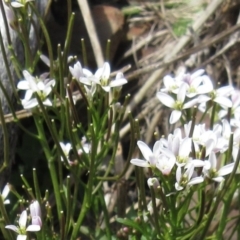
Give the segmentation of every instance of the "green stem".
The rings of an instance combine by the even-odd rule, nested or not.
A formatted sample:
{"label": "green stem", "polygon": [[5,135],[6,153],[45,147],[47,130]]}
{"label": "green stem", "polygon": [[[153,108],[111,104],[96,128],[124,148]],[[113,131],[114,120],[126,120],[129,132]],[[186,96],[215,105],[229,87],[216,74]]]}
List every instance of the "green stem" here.
{"label": "green stem", "polygon": [[94,127],[91,123],[90,127],[92,143],[91,153],[90,164],[89,175],[88,182],[86,188],[86,192],[84,193],[84,197],[80,214],[75,225],[72,233],[71,240],[75,240],[80,229],[80,227],[85,216],[91,206],[92,195],[93,183],[96,174],[95,171],[95,159],[97,152],[98,145],[96,133],[94,131]]}
{"label": "green stem", "polygon": [[159,237],[161,236],[160,226],[159,225],[159,221],[158,210],[156,205],[156,201],[154,189],[152,186],[150,187],[151,193],[152,202],[153,212],[154,218],[155,228]]}

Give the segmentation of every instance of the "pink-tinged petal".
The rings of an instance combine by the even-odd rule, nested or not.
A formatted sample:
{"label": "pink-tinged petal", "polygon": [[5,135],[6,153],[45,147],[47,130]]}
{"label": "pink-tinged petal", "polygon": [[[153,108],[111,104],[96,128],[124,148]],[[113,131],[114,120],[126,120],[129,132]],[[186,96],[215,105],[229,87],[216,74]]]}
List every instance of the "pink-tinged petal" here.
{"label": "pink-tinged petal", "polygon": [[[30,211],[31,217],[36,216],[42,217],[41,216],[41,210],[39,202],[35,200],[36,201],[33,201],[30,205]],[[69,143],[67,143],[65,147],[66,147],[66,151],[69,153],[71,148],[71,144]]]}
{"label": "pink-tinged petal", "polygon": [[177,95],[177,100],[182,103],[184,102],[186,95],[187,86],[184,82],[180,87]]}
{"label": "pink-tinged petal", "polygon": [[42,222],[40,217],[38,216],[33,216],[32,219],[32,225],[39,225],[41,227],[42,226]]}
{"label": "pink-tinged petal", "polygon": [[22,230],[22,228],[25,229],[26,228],[27,218],[27,212],[25,209],[21,214],[19,220],[19,225]]}
{"label": "pink-tinged petal", "polygon": [[175,103],[175,101],[172,97],[167,94],[162,92],[158,92],[156,95],[158,99],[159,99],[161,103],[170,108],[173,108]]}
{"label": "pink-tinged petal", "polygon": [[109,85],[111,86],[109,87],[116,87],[121,86],[127,83],[127,80],[123,78],[122,79],[112,80]]}
{"label": "pink-tinged petal", "polygon": [[169,124],[174,124],[175,123],[181,118],[182,112],[177,110],[173,110],[171,114],[169,122],[171,123]]}
{"label": "pink-tinged petal", "polygon": [[27,238],[27,236],[25,235],[18,235],[17,238],[17,240],[26,240]]}
{"label": "pink-tinged petal", "polygon": [[19,231],[19,229],[14,225],[8,225],[4,227],[8,229],[9,229],[18,233]]}
{"label": "pink-tinged petal", "polygon": [[231,173],[233,171],[234,165],[236,163],[233,163],[226,165],[219,169],[218,174],[220,176],[224,176]]}
{"label": "pink-tinged petal", "polygon": [[147,161],[139,159],[133,159],[129,162],[131,162],[131,164],[141,167],[150,167],[150,166]]}
{"label": "pink-tinged petal", "polygon": [[35,232],[40,231],[41,227],[38,225],[29,225],[26,230],[26,231]]}
{"label": "pink-tinged petal", "polygon": [[138,141],[137,144],[144,158],[145,158],[148,162],[150,158],[153,154],[152,150],[148,147],[148,145],[141,141]]}
{"label": "pink-tinged petal", "polygon": [[214,100],[214,102],[218,103],[219,105],[230,108],[232,107],[232,103],[230,99],[226,97],[220,96],[218,98],[217,96]]}
{"label": "pink-tinged petal", "polygon": [[216,169],[217,163],[217,161],[216,156],[214,152],[211,152],[209,156],[209,161],[211,165],[211,168]]}
{"label": "pink-tinged petal", "polygon": [[196,177],[192,179],[188,182],[187,186],[188,185],[193,185],[201,183],[205,180],[204,179],[203,177]]}

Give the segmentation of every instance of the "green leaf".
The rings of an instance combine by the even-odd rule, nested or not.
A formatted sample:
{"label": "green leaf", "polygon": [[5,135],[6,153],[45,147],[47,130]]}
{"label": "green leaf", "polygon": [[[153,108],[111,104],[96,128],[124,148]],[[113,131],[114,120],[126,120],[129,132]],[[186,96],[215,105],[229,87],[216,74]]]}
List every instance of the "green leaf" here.
{"label": "green leaf", "polygon": [[120,223],[130,227],[137,230],[138,231],[143,234],[144,234],[143,229],[134,221],[130,219],[117,218],[117,219],[116,221]]}

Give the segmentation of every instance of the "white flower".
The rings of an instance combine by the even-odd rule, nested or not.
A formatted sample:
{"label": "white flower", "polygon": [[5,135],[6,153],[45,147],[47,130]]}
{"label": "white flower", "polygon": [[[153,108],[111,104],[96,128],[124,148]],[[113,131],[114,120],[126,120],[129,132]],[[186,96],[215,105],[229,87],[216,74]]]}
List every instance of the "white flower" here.
{"label": "white flower", "polygon": [[[59,143],[62,149],[65,156],[68,160],[69,162],[69,153],[72,148],[71,144],[69,143],[65,144],[62,142]],[[61,161],[64,161],[64,159],[65,158],[61,157]]]}
{"label": "white flower", "polygon": [[138,159],[132,159],[130,162],[135,165],[141,167],[150,167],[155,168],[160,155],[160,141],[158,141],[154,144],[153,151],[143,142],[142,141],[138,141],[137,144],[142,154],[145,159],[146,160]]}
{"label": "white flower", "polygon": [[170,174],[173,167],[175,165],[176,159],[173,155],[169,154],[169,156],[165,151],[165,154],[161,154],[159,157],[159,158],[156,163],[156,167],[161,171],[163,175],[168,175]]}
{"label": "white flower", "polygon": [[187,86],[184,82],[180,87],[177,95],[177,99],[175,100],[174,98],[167,94],[162,92],[158,92],[157,94],[157,98],[159,99],[161,103],[170,108],[174,109],[171,114],[169,122],[172,124],[176,123],[180,118],[182,114],[182,110],[185,109],[190,108],[198,103],[198,99],[194,99],[186,103],[184,103],[186,95]]}
{"label": "white flower", "polygon": [[40,227],[42,226],[41,215],[41,210],[40,205],[38,201],[34,201],[31,205],[30,203],[30,213],[32,221],[32,225],[39,225]]}
{"label": "white flower", "polygon": [[225,86],[213,91],[210,94],[211,97],[213,101],[219,104],[220,106],[230,108],[232,107],[232,102],[228,97],[231,93],[234,90],[232,86]]}
{"label": "white flower", "polygon": [[189,186],[201,183],[204,181],[203,177],[196,177],[192,178],[192,176],[194,172],[194,167],[193,165],[189,165],[189,166],[186,170],[185,168],[183,173],[183,168],[179,167],[177,168],[176,175],[176,180],[175,187],[177,191],[181,191],[182,190],[187,186]]}
{"label": "white flower", "polygon": [[17,240],[26,240],[27,238],[26,231],[35,232],[40,231],[41,227],[38,225],[30,225],[27,227],[26,228],[27,220],[27,212],[25,209],[21,214],[19,220],[19,225],[18,227],[14,225],[9,225],[5,226],[5,228],[9,229],[18,233]]}
{"label": "white flower", "polygon": [[78,61],[75,63],[73,69],[70,65],[69,69],[73,77],[77,79],[79,81],[85,84],[89,85],[91,85],[91,83],[89,84],[89,82],[87,78],[92,76],[93,74],[88,69],[84,68],[82,68],[81,63]]}
{"label": "white flower", "polygon": [[203,168],[203,172],[205,176],[217,182],[221,182],[225,179],[222,177],[229,174],[233,171],[234,165],[234,163],[231,163],[222,167],[218,170],[217,169],[217,160],[216,156],[214,152],[211,152],[209,156],[209,158],[206,162],[205,166]]}
{"label": "white flower", "polygon": [[180,86],[182,82],[181,80],[180,82],[178,78],[174,78],[169,75],[166,75],[163,79],[163,81],[165,88],[161,89],[162,92],[166,92],[173,93],[177,94]]}
{"label": "white flower", "polygon": [[8,199],[6,199],[10,191],[10,185],[8,184],[6,184],[1,194],[2,200],[3,198],[3,203],[6,204],[10,204],[10,200]]}
{"label": "white flower", "polygon": [[122,73],[116,75],[116,76],[115,80],[110,80],[110,66],[108,62],[105,62],[102,68],[99,68],[96,72],[94,76],[89,78],[90,81],[95,82],[95,83],[100,85],[104,91],[109,92],[111,88],[116,87],[120,87],[128,82],[127,81],[125,78],[124,78]]}
{"label": "white flower", "polygon": [[22,80],[18,83],[17,88],[21,90],[26,90],[25,97],[22,101],[22,106],[23,104],[24,109],[29,109],[34,107],[38,105],[38,102],[36,98],[31,98],[34,93],[38,95],[42,101],[44,105],[48,106],[52,106],[52,105],[51,101],[46,97],[51,93],[53,87],[55,86],[55,80],[50,80],[46,78],[48,74],[42,74],[38,80],[38,78],[34,78],[28,71],[24,70],[23,73],[25,80]]}
{"label": "white flower", "polygon": [[208,93],[213,89],[212,83],[210,79],[207,75],[201,75],[205,72],[204,71],[203,69],[199,69],[192,74],[186,74],[182,76],[182,81],[186,83],[187,83],[187,91],[186,96],[190,98],[195,97],[196,95]]}

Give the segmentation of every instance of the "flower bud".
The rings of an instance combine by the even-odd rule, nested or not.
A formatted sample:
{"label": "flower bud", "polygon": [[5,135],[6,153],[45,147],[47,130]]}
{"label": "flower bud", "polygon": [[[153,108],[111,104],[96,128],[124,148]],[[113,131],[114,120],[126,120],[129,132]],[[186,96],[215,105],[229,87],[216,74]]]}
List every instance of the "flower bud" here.
{"label": "flower bud", "polygon": [[34,201],[31,205],[30,203],[30,212],[32,220],[32,225],[39,225],[40,227],[42,226],[41,215],[41,210],[40,205],[38,201]]}
{"label": "flower bud", "polygon": [[155,192],[160,186],[159,182],[157,178],[149,178],[147,182],[148,185],[150,189],[152,186]]}

